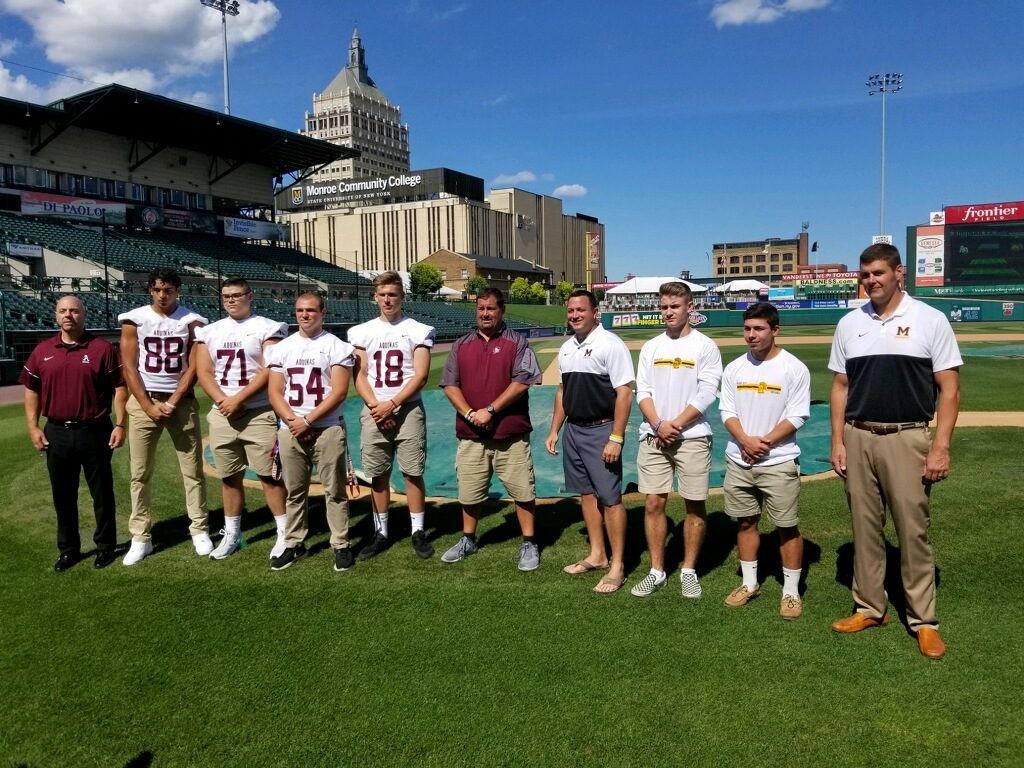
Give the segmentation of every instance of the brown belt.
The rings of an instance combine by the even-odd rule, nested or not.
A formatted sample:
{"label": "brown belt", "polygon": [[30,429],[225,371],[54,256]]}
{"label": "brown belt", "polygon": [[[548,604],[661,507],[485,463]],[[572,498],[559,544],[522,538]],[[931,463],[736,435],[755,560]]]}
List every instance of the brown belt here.
{"label": "brown belt", "polygon": [[854,428],[870,432],[876,435],[886,435],[898,433],[905,430],[916,429],[924,429],[928,427],[928,421],[897,423],[889,423],[854,421],[853,420],[845,422]]}

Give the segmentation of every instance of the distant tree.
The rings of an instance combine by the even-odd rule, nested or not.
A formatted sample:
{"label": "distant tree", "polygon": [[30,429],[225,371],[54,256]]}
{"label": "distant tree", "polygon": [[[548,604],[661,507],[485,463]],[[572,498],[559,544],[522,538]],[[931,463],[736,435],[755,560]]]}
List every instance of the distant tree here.
{"label": "distant tree", "polygon": [[439,270],[431,264],[423,262],[419,262],[412,266],[410,270],[410,286],[412,294],[416,295],[433,293],[439,289],[443,284],[443,280]]}
{"label": "distant tree", "polygon": [[567,281],[560,281],[555,288],[555,292],[558,299],[561,303],[565,303],[574,289],[574,285]]}
{"label": "distant tree", "polygon": [[465,289],[467,294],[472,297],[473,296],[478,295],[489,287],[488,281],[483,277],[479,275],[475,275],[467,281]]}
{"label": "distant tree", "polygon": [[512,303],[526,304],[531,302],[532,296],[529,281],[523,277],[517,277],[511,284],[509,291],[509,298]]}
{"label": "distant tree", "polygon": [[539,281],[531,284],[530,289],[531,298],[534,303],[541,304],[546,303],[547,297],[547,292],[543,285]]}

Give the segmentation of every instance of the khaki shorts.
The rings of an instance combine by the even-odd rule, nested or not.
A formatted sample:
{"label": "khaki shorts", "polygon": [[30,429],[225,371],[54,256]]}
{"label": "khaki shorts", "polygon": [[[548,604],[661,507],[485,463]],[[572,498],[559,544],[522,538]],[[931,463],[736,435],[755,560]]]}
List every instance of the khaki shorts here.
{"label": "khaki shorts", "polygon": [[413,477],[422,477],[425,469],[426,455],[426,423],[423,405],[419,403],[402,407],[396,420],[396,426],[382,431],[375,423],[368,408],[364,407],[360,415],[360,445],[362,470],[370,477],[390,476],[396,453],[401,473]]}
{"label": "khaki shorts", "polygon": [[272,456],[277,437],[277,417],[269,405],[262,408],[247,410],[236,418],[229,420],[216,409],[211,409],[208,415],[209,433],[209,442],[218,475],[222,478],[229,477],[244,471],[248,466],[260,477],[271,477]]}
{"label": "khaki shorts", "polygon": [[521,503],[535,500],[535,476],[529,434],[501,440],[481,440],[459,439],[455,467],[458,480],[459,502],[464,506],[473,506],[484,502],[488,495],[492,474],[496,473],[513,501]]}
{"label": "khaki shorts", "polygon": [[776,527],[793,527],[799,525],[800,474],[798,460],[792,460],[770,466],[745,468],[727,458],[724,483],[725,511],[730,517],[739,518],[761,515],[762,508]]}
{"label": "khaki shorts", "polygon": [[661,449],[653,437],[646,437],[641,440],[637,457],[638,491],[647,494],[667,494],[673,490],[673,478],[677,479],[679,492],[682,498],[695,501],[706,500],[709,494],[709,478],[711,467],[712,438],[708,435],[684,440]]}

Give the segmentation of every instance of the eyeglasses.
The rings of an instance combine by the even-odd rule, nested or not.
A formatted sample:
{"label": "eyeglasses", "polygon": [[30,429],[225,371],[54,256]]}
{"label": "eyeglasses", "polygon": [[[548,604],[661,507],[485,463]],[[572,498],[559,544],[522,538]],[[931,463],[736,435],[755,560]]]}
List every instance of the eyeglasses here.
{"label": "eyeglasses", "polygon": [[242,299],[248,295],[248,292],[242,292],[244,293],[221,294],[222,301],[228,302],[237,301]]}

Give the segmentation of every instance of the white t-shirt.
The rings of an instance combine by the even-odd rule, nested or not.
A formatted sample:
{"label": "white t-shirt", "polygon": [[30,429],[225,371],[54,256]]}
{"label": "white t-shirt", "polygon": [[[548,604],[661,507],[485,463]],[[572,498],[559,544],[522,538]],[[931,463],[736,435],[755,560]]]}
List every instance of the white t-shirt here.
{"label": "white t-shirt", "polygon": [[[202,344],[214,365],[215,377],[218,385],[225,395],[232,396],[244,389],[265,367],[263,344],[267,341],[284,339],[288,334],[287,324],[274,321],[258,315],[251,315],[245,319],[237,321],[228,317],[196,330],[196,340]],[[246,408],[258,408],[268,405],[268,391],[264,388],[246,400]]]}
{"label": "white t-shirt", "polygon": [[[367,376],[377,401],[386,401],[397,395],[408,379],[414,375],[413,357],[417,347],[432,348],[435,337],[435,329],[406,316],[394,323],[390,323],[379,317],[348,329],[348,341],[356,347],[366,352],[368,365]],[[408,402],[416,402],[421,399],[418,391]]]}
{"label": "white t-shirt", "polygon": [[138,340],[138,369],[146,391],[163,392],[175,392],[183,372],[188,368],[188,352],[189,326],[196,321],[205,326],[208,320],[187,307],[178,305],[174,312],[167,316],[160,315],[150,306],[143,306],[118,315],[119,323],[136,325]]}
{"label": "white t-shirt", "polygon": [[[691,328],[687,334],[673,340],[665,332],[644,344],[639,355],[637,369],[637,404],[647,399],[653,399],[659,419],[674,419],[690,405],[700,411],[701,416],[689,424],[682,434],[683,439],[712,435],[712,430],[704,414],[716,398],[722,375],[722,360],[717,345],[703,333]],[[654,434],[653,426],[643,420],[638,431],[641,439]]]}
{"label": "white t-shirt", "polygon": [[[265,354],[267,367],[274,373],[282,373],[285,378],[285,397],[293,412],[300,417],[306,416],[332,393],[331,369],[335,366],[353,367],[355,360],[353,347],[327,331],[323,331],[312,339],[296,333],[269,348]],[[311,425],[316,428],[325,428],[343,423],[343,406],[340,402],[334,410],[323,416]]]}
{"label": "white t-shirt", "polygon": [[[733,361],[726,367],[723,375],[720,408],[723,423],[733,417],[738,418],[744,432],[753,436],[764,436],[773,430],[783,419],[788,419],[798,430],[810,417],[810,375],[806,365],[786,350],[780,349],[779,353],[769,360],[759,361],[748,353]],[[801,454],[794,434],[773,446],[767,455],[758,462],[758,466],[770,466],[794,459]],[[731,435],[726,450],[727,458],[744,467],[752,466],[741,459],[741,447]]]}

